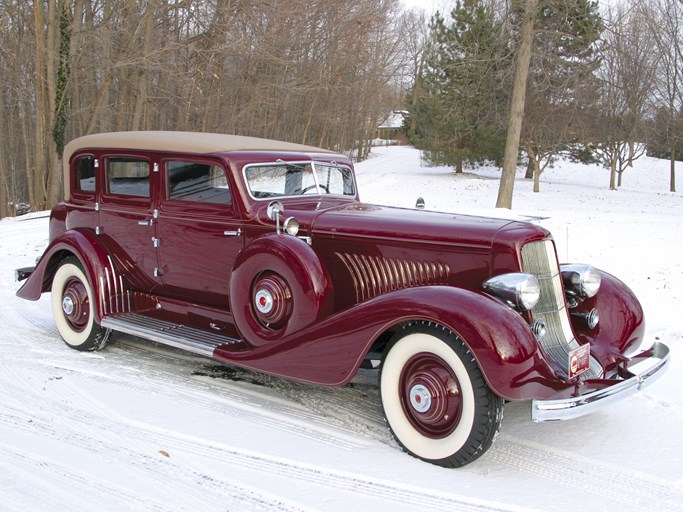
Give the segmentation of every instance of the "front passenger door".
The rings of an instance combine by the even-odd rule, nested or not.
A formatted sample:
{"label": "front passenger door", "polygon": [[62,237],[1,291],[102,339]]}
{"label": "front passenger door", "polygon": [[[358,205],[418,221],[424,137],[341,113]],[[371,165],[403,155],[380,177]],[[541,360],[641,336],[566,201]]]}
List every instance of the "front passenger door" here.
{"label": "front passenger door", "polygon": [[220,162],[197,157],[192,159],[183,158],[164,160],[162,164],[165,194],[160,205],[157,228],[162,276],[164,286],[163,295],[190,303],[228,309],[230,276],[236,257],[243,247],[242,224],[237,218],[230,191],[229,181],[225,169]]}

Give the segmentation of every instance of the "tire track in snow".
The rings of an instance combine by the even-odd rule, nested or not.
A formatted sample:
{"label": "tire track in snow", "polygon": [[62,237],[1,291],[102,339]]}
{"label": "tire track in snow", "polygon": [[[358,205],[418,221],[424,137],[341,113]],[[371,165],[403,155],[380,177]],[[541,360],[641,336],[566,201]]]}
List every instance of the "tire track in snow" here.
{"label": "tire track in snow", "polygon": [[138,373],[139,368],[132,370],[138,377],[134,379],[115,373],[90,372],[86,369],[80,369],[74,364],[46,360],[40,363],[48,367],[76,373],[83,378],[100,382],[104,380],[138,393],[147,394],[152,392],[159,397],[200,407],[206,410],[219,412],[257,424],[264,424],[271,428],[280,430],[345,450],[355,450],[367,447],[369,441],[359,437],[348,425],[340,421],[329,421],[312,410],[296,404],[287,403],[287,399],[276,399],[265,394],[230,385],[226,380],[219,386],[213,386],[204,379],[191,378],[186,380],[179,381],[177,367],[171,367],[167,372],[161,365],[154,367],[155,377],[145,376],[145,372]]}
{"label": "tire track in snow", "polygon": [[614,464],[603,463],[565,450],[550,448],[546,445],[519,439],[501,433],[493,447],[487,454],[487,459],[529,474],[577,488],[582,492],[587,492],[606,497],[612,500],[645,510],[655,510],[665,512],[683,510],[683,490],[664,480],[634,471],[625,470]]}
{"label": "tire track in snow", "polygon": [[[40,410],[45,401],[34,395],[26,409],[3,407],[0,423],[28,434],[37,434],[43,439],[53,440],[93,454],[104,453],[109,454],[104,464],[123,467],[133,482],[145,482],[150,486],[157,486],[160,480],[165,482],[162,494],[155,503],[148,495],[143,501],[123,487],[113,485],[94,474],[74,471],[65,463],[43,455],[22,451],[0,443],[0,462],[12,460],[11,464],[3,463],[4,475],[11,475],[30,487],[34,508],[47,510],[54,509],[62,494],[61,489],[68,489],[69,494],[64,496],[64,503],[77,510],[92,510],[93,503],[78,496],[94,496],[94,501],[113,505],[108,510],[134,509],[156,511],[179,510],[224,510],[234,507],[240,510],[263,510],[304,511],[300,505],[247,486],[243,486],[188,466],[187,461],[174,462],[159,456],[154,447],[158,440],[140,432],[130,421],[114,423],[102,422],[102,417],[90,413],[104,408],[78,401],[79,407],[70,407],[68,402],[58,404],[56,417],[52,418],[31,409],[36,406]],[[69,397],[88,397],[72,386],[68,393]],[[16,501],[17,510],[26,510],[26,501]],[[209,490],[210,494],[204,493],[198,494],[198,487]],[[49,480],[44,477],[46,470],[51,474]],[[55,412],[55,404],[51,404],[50,411]],[[117,454],[114,461],[110,454]]]}
{"label": "tire track in snow", "polygon": [[[163,488],[163,502],[151,502],[149,496],[141,498],[126,488],[112,485],[90,474],[73,471],[66,465],[0,445],[0,466],[5,474],[33,482],[30,500],[33,510],[55,510],[62,502],[72,511],[78,510],[91,511],[95,501],[98,510],[143,510],[152,512],[208,510],[230,510],[234,507],[240,510],[261,510],[291,512],[304,512],[308,510],[285,499],[267,494],[249,487],[236,484],[174,466],[171,471],[155,470],[153,478],[149,480],[149,485],[158,485],[158,476],[166,476]],[[13,499],[3,496],[2,510],[14,510],[24,512],[27,508],[26,499]],[[206,494],[197,495],[197,485],[214,490],[215,497],[208,501]],[[184,484],[184,493],[178,492],[178,475],[191,478],[191,485]],[[34,477],[37,470],[42,474],[47,468],[52,478]],[[91,501],[78,496],[93,496]],[[78,493],[74,492],[73,487],[80,489]],[[12,460],[12,465],[2,461]]]}
{"label": "tire track in snow", "polygon": [[[68,505],[69,510],[92,510],[93,503],[78,496],[93,495],[105,503],[100,509],[111,510],[122,508],[155,511],[161,512],[171,510],[169,507],[151,503],[145,499],[141,499],[120,486],[113,486],[91,475],[73,471],[63,464],[48,460],[44,457],[22,452],[0,444],[0,465],[3,469],[3,474],[10,475],[24,482],[28,481],[31,489],[30,499],[33,510],[52,510],[60,508],[61,503]],[[25,511],[27,507],[26,500],[15,500],[11,509]],[[8,497],[3,497],[3,510],[11,504]],[[41,476],[47,470],[51,476],[49,480]],[[71,490],[76,486],[82,493],[75,493]],[[3,461],[12,461],[11,465]]]}
{"label": "tire track in snow", "polygon": [[[71,392],[79,397],[78,403],[85,406],[85,412],[79,419],[79,424],[86,422],[100,425],[102,416],[110,417],[109,429],[116,439],[135,437],[142,446],[162,446],[172,452],[192,453],[203,458],[223,463],[229,462],[231,466],[254,471],[259,474],[269,474],[275,477],[304,482],[355,494],[362,493],[370,498],[394,502],[410,508],[450,511],[455,510],[467,512],[509,512],[521,510],[517,507],[463,496],[399,482],[342,471],[319,465],[310,464],[242,449],[222,443],[175,431],[132,419],[113,410],[106,404],[94,399],[85,391],[73,386]],[[189,471],[187,478],[199,479],[203,482],[211,482],[216,478]],[[216,484],[220,488],[225,483],[220,481]],[[125,449],[132,449],[127,444]]]}
{"label": "tire track in snow", "polygon": [[510,512],[517,511],[534,512],[531,508],[486,501],[400,482],[367,476],[267,455],[215,444],[208,445],[204,440],[176,434],[156,435],[161,441],[180,449],[191,450],[208,458],[231,462],[236,465],[254,470],[260,473],[266,473],[316,484],[326,488],[332,488],[356,494],[360,493],[384,501],[392,501],[416,510],[433,510],[473,512]]}

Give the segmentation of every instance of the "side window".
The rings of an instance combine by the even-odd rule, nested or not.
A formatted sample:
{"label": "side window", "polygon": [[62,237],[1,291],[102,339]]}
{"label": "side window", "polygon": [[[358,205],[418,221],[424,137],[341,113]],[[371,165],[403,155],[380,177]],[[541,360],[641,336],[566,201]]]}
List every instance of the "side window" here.
{"label": "side window", "polygon": [[94,192],[96,189],[96,175],[95,158],[92,156],[84,156],[76,159],[74,163],[75,173],[75,179],[73,189],[74,191],[89,192]]}
{"label": "side window", "polygon": [[150,197],[150,167],[149,162],[145,159],[130,157],[111,157],[105,159],[107,175],[107,192],[111,194],[141,197]]}
{"label": "side window", "polygon": [[225,172],[221,167],[204,163],[181,161],[167,161],[166,166],[167,198],[171,201],[185,201],[201,203],[231,205],[231,197]]}

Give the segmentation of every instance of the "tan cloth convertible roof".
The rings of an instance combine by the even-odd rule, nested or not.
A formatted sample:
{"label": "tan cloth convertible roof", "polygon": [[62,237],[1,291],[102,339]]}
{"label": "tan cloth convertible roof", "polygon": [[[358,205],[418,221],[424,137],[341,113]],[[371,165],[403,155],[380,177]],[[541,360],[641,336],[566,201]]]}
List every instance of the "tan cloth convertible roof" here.
{"label": "tan cloth convertible roof", "polygon": [[66,199],[70,196],[69,169],[70,161],[73,154],[82,149],[123,149],[180,152],[184,153],[203,154],[239,151],[259,151],[292,152],[336,154],[331,151],[315,147],[292,143],[252,137],[211,133],[171,131],[128,131],[126,132],[113,132],[88,135],[74,139],[65,146],[63,155],[64,191]]}
{"label": "tan cloth convertible roof", "polygon": [[184,152],[198,154],[237,151],[271,151],[333,153],[332,151],[305,145],[244,136],[209,133],[170,131],[128,131],[93,134],[77,138],[67,144],[64,150],[64,163],[68,164],[73,153],[81,149],[109,148]]}

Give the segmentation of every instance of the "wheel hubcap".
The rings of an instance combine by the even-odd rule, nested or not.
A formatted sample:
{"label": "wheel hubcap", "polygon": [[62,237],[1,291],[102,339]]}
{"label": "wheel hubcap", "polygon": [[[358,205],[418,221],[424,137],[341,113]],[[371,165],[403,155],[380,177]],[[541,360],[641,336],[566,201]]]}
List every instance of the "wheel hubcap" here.
{"label": "wheel hubcap", "polygon": [[74,309],[73,299],[69,296],[67,296],[63,298],[62,304],[62,308],[64,312],[67,316],[72,314]]}
{"label": "wheel hubcap", "polygon": [[78,278],[74,277],[66,282],[62,297],[62,309],[65,319],[73,330],[80,332],[86,328],[89,320],[89,300],[87,290],[83,283]]}
{"label": "wheel hubcap", "polygon": [[420,413],[424,413],[428,411],[431,406],[432,399],[428,389],[422,384],[414,385],[410,392],[410,402],[412,406],[416,411]]}
{"label": "wheel hubcap", "polygon": [[423,435],[430,438],[438,439],[448,436],[456,429],[462,414],[462,397],[458,380],[450,366],[441,358],[433,354],[424,352],[417,354],[408,361],[403,370],[400,379],[401,403],[406,416],[414,428]]}
{"label": "wheel hubcap", "polygon": [[286,281],[280,275],[270,272],[265,272],[255,281],[253,289],[253,309],[255,316],[263,326],[273,329],[277,329],[283,326],[289,319],[291,315],[293,306],[292,301],[292,293]]}
{"label": "wheel hubcap", "polygon": [[261,314],[266,315],[272,311],[273,305],[273,296],[269,291],[265,289],[261,289],[256,293],[255,300],[256,307]]}

